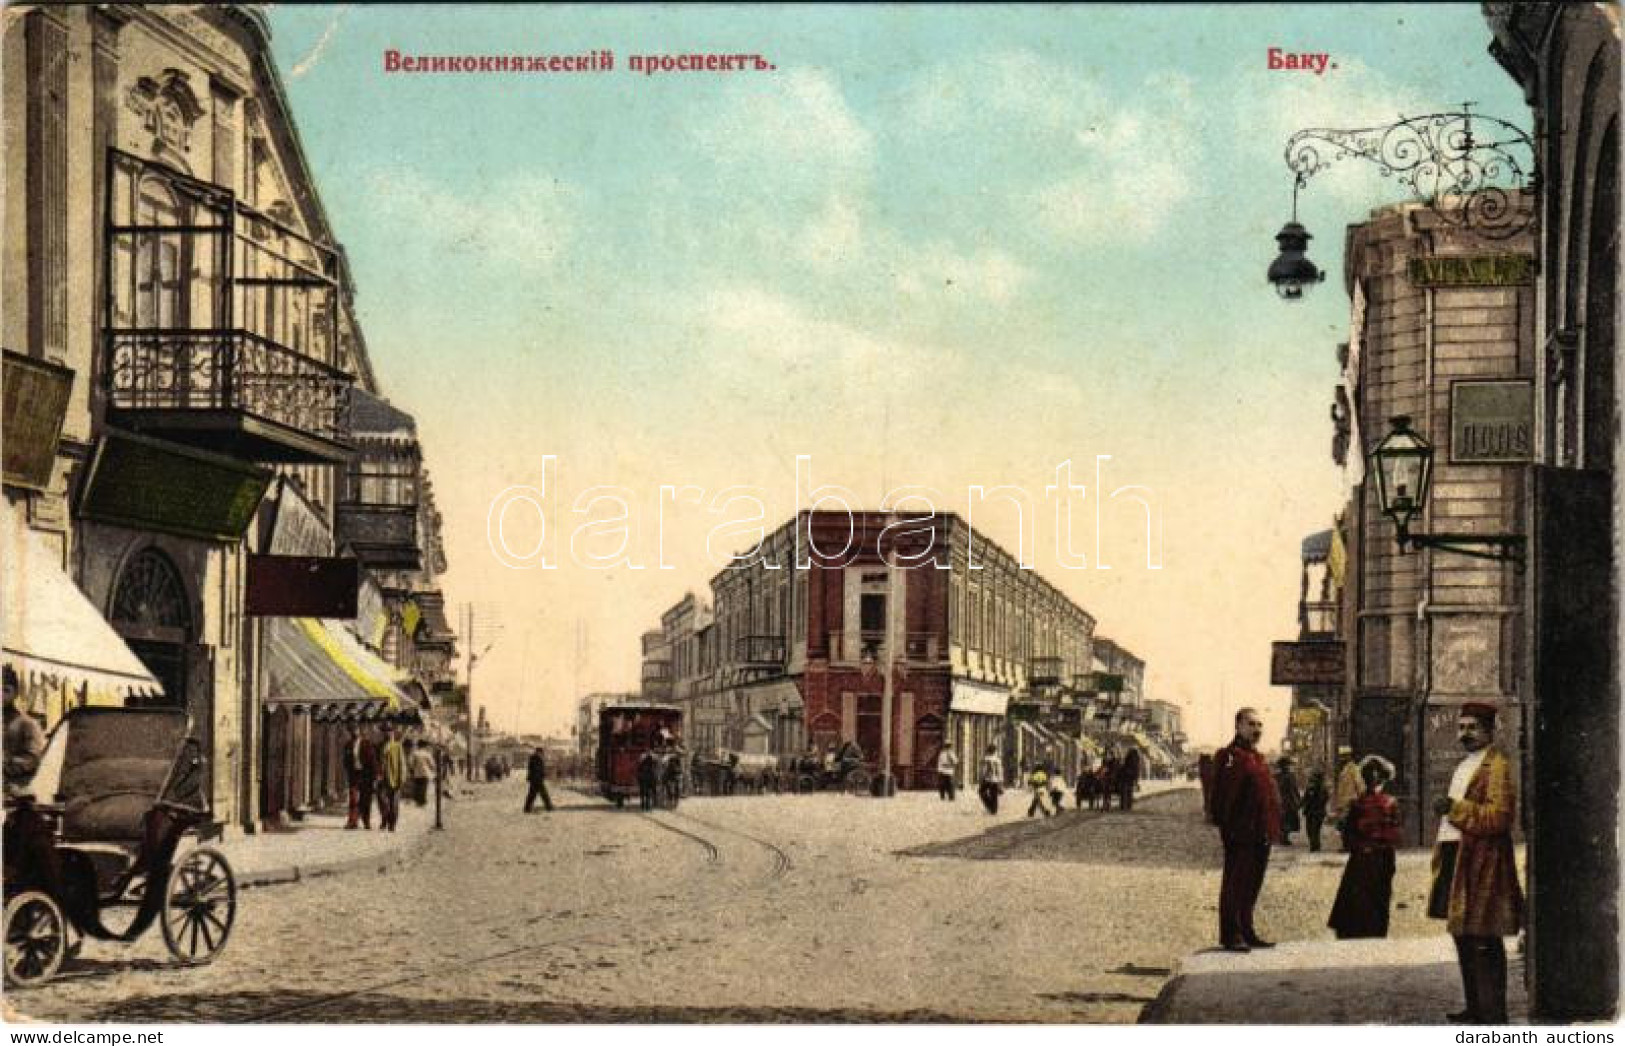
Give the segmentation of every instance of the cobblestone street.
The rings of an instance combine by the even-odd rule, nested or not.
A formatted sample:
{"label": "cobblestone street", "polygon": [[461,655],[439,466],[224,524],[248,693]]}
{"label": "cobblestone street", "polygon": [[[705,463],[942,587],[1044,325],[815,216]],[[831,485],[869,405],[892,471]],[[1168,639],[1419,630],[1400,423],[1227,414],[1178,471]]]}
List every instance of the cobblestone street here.
{"label": "cobblestone street", "polygon": [[[917,792],[886,802],[835,795],[691,799],[677,812],[646,816],[558,787],[556,813],[520,815],[521,782],[481,785],[449,808],[447,832],[434,834],[416,857],[386,872],[352,872],[245,891],[233,940],[215,965],[194,970],[171,966],[155,934],[128,951],[90,942],[54,984],[8,995],[18,1013],[43,1020],[535,1022],[583,1021],[1026,1020],[1132,1022],[1181,958],[1212,943],[1219,850],[1191,789],[1143,799],[1132,813],[1069,812],[1046,822],[1026,821],[1016,792],[995,820],[968,795],[951,805]],[[1262,932],[1278,940],[1321,939],[1340,860],[1295,848],[1272,866],[1260,910]],[[1401,855],[1393,935],[1437,935],[1420,911],[1426,863],[1420,853]]]}

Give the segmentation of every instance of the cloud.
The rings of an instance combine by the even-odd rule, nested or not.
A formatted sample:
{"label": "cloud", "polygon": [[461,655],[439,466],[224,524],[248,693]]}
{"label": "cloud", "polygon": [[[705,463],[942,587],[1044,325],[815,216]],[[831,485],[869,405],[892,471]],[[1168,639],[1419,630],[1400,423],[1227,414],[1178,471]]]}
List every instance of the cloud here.
{"label": "cloud", "polygon": [[369,184],[372,200],[379,210],[412,230],[412,242],[441,260],[443,271],[493,267],[531,274],[552,272],[569,246],[575,233],[577,204],[572,187],[545,175],[530,173],[506,177],[477,192],[464,192],[436,183],[406,167],[373,173]]}
{"label": "cloud", "polygon": [[903,247],[897,248],[896,285],[902,293],[916,297],[948,293],[966,295],[977,300],[999,305],[1009,305],[1034,275],[1030,268],[1005,251],[995,248],[984,248],[968,253],[959,252],[948,244],[939,242],[913,250]]}
{"label": "cloud", "polygon": [[771,191],[785,185],[803,195],[819,186],[828,191],[868,179],[874,155],[874,138],[847,103],[836,80],[824,70],[805,68],[786,71],[767,81],[757,78],[730,88],[718,105],[708,108],[690,132],[695,143],[727,177],[743,176]]}

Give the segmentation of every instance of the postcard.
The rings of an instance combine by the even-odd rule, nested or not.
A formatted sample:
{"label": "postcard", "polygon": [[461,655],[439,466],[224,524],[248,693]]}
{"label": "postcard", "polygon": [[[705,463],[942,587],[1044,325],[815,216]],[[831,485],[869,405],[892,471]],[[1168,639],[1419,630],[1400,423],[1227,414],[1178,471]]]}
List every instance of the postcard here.
{"label": "postcard", "polygon": [[1618,1008],[1619,568],[1619,18],[1612,4],[1378,5],[5,5],[0,43],[4,393],[5,1019],[66,1025],[756,1025],[1427,1025],[1459,1042],[1539,1041],[1517,1025],[1584,1025],[1544,1041],[1606,1043]]}

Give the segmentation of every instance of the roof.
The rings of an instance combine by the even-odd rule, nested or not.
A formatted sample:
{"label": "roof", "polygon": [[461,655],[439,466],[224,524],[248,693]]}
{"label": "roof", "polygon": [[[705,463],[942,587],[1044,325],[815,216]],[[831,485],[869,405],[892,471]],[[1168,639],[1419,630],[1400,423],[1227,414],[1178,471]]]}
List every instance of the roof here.
{"label": "roof", "polygon": [[1329,553],[1331,544],[1332,532],[1329,528],[1312,534],[1303,539],[1301,547],[1303,561],[1311,563],[1324,561]]}
{"label": "roof", "polygon": [[393,406],[386,400],[358,387],[351,390],[350,399],[350,420],[352,432],[358,435],[387,435],[414,436],[416,432],[415,419],[408,413]]}

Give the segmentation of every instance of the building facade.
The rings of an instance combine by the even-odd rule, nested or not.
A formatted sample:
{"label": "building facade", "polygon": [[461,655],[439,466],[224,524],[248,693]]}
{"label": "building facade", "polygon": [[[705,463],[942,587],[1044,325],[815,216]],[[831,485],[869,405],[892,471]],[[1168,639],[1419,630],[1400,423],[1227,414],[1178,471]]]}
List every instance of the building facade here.
{"label": "building facade", "polygon": [[[334,561],[344,549],[335,539],[344,472],[354,455],[352,396],[378,394],[377,380],[353,310],[354,287],[310,172],[271,54],[268,25],[255,7],[16,6],[4,11],[0,82],[6,156],[0,261],[6,273],[0,343],[5,351],[5,495],[12,542],[45,543],[81,600],[93,608],[156,685],[126,688],[122,699],[185,708],[210,760],[210,800],[217,820],[243,829],[312,799],[313,718],[409,712],[399,669],[360,642],[347,608],[322,619],[263,613],[249,584],[268,556],[299,555]],[[24,601],[49,598],[52,583],[42,574],[24,581]],[[50,720],[65,707],[42,691],[33,707]],[[7,631],[7,661],[30,664]]]}
{"label": "building facade", "polygon": [[1619,208],[1620,11],[1608,4],[1485,3],[1492,53],[1524,91],[1533,119],[1541,192],[1536,249],[1539,267],[1534,324],[1535,444],[1528,480],[1526,523],[1529,563],[1524,591],[1527,654],[1519,675],[1532,713],[1528,727],[1531,754],[1523,792],[1529,834],[1530,934],[1527,965],[1532,1011],[1542,1019],[1611,1019],[1618,1010],[1618,870],[1620,645],[1621,511],[1625,496],[1618,467],[1622,376],[1617,361],[1620,214]]}
{"label": "building facade", "polygon": [[[709,604],[689,593],[662,616],[662,628],[643,637],[645,687],[669,665],[671,699],[684,708],[690,746],[790,755],[855,742],[877,775],[885,749],[898,787],[917,789],[934,785],[936,756],[946,740],[959,749],[963,782],[974,782],[979,756],[990,743],[1016,763],[1038,759],[1081,762],[1096,710],[1107,701],[1094,691],[1094,617],[951,513],[911,519],[875,513],[804,513],[769,534],[756,551],[713,577]],[[1142,689],[1143,662],[1122,650],[1121,664],[1137,695]]]}
{"label": "building facade", "polygon": [[[1489,702],[1502,710],[1501,738],[1515,761],[1520,758],[1524,709],[1522,576],[1513,564],[1436,548],[1400,549],[1394,523],[1381,512],[1377,480],[1364,469],[1365,458],[1399,416],[1434,447],[1431,497],[1412,528],[1422,533],[1505,534],[1520,530],[1530,435],[1527,414],[1534,364],[1535,292],[1528,235],[1492,240],[1446,224],[1426,205],[1404,204],[1384,207],[1347,231],[1344,278],[1353,305],[1349,345],[1338,350],[1345,369],[1332,416],[1349,429],[1333,446],[1344,447],[1353,485],[1340,525],[1327,539],[1327,557],[1347,539],[1347,561],[1334,622],[1323,619],[1332,609],[1305,603],[1303,627],[1332,625],[1331,642],[1341,638],[1345,669],[1335,732],[1360,756],[1375,752],[1392,761],[1398,774],[1388,789],[1400,802],[1412,846],[1432,841],[1432,801],[1445,793],[1460,753],[1454,732],[1459,706],[1467,701]],[[1322,579],[1323,593],[1339,591],[1335,577]]]}

